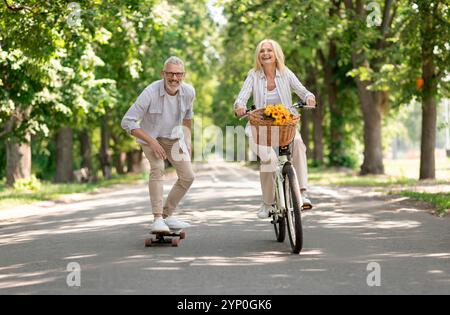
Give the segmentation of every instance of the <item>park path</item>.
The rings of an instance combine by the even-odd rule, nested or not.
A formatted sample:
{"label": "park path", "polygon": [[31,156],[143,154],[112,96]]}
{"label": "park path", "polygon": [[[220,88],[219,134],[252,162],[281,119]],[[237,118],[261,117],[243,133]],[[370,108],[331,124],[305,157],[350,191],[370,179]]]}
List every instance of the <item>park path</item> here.
{"label": "park path", "polygon": [[[194,225],[188,231],[188,237],[179,248],[166,247],[144,248],[143,242],[151,222],[147,188],[145,183],[128,186],[120,186],[67,203],[29,205],[0,212],[0,294],[304,294],[450,294],[450,218],[441,218],[430,215],[423,203],[413,202],[404,197],[387,196],[362,188],[311,187],[310,195],[316,203],[315,209],[306,213],[304,217],[305,246],[301,255],[291,255],[288,243],[276,243],[270,221],[255,219],[260,200],[259,178],[256,171],[235,164],[211,163],[195,165],[196,181],[181,206],[181,217]],[[67,286],[68,263],[77,263],[81,268],[80,286]],[[372,270],[366,267],[380,266],[380,286],[368,286],[367,278],[374,280]],[[169,176],[166,193],[175,179]]]}

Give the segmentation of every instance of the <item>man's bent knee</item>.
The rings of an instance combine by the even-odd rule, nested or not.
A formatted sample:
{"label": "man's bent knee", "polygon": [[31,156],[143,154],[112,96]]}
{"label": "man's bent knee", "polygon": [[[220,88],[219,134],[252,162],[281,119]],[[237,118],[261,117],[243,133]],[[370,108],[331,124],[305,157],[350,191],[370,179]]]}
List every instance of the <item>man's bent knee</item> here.
{"label": "man's bent knee", "polygon": [[193,183],[195,179],[195,175],[193,174],[189,174],[191,175],[184,176],[179,178],[180,182],[182,183],[184,187],[189,188]]}
{"label": "man's bent knee", "polygon": [[164,169],[160,169],[156,168],[157,169],[151,169],[150,174],[150,181],[159,180],[163,179],[165,174]]}

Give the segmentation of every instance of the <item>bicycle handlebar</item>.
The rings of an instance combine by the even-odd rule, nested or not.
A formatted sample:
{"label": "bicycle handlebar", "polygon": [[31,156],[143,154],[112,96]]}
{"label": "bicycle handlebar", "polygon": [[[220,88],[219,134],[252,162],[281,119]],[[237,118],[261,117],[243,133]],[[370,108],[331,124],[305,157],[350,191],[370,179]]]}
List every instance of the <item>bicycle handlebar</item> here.
{"label": "bicycle handlebar", "polygon": [[293,105],[294,108],[303,109],[301,108],[310,109],[315,109],[317,108],[317,104],[316,106],[310,106],[306,104],[308,103],[301,101],[298,102],[294,104]]}
{"label": "bicycle handlebar", "polygon": [[[317,108],[317,104],[316,106],[311,106],[307,105],[307,103],[303,101],[299,101],[299,102],[293,104],[292,107],[298,109],[315,109]],[[243,116],[239,119],[241,120],[247,117],[248,117],[248,113],[253,111],[257,109],[256,108],[253,104],[252,109],[246,109],[246,115]],[[235,116],[237,116],[236,113]]]}

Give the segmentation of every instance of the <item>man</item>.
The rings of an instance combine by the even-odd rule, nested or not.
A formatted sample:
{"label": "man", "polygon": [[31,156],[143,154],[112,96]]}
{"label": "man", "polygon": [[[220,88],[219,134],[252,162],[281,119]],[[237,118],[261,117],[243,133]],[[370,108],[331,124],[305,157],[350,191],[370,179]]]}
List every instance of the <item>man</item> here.
{"label": "man", "polygon": [[[191,163],[191,133],[193,113],[193,101],[195,97],[195,91],[193,87],[182,82],[185,76],[184,63],[178,57],[169,57],[164,64],[164,70],[160,72],[163,79],[151,84],[143,91],[134,104],[123,117],[121,125],[127,132],[137,138],[137,142],[141,145],[142,149],[150,164],[149,192],[154,217],[154,221],[151,227],[152,232],[167,232],[171,229],[179,229],[191,226],[172,215],[194,181],[194,175]],[[178,180],[171,190],[163,208],[163,190],[164,162],[167,158],[175,168],[178,176]]]}

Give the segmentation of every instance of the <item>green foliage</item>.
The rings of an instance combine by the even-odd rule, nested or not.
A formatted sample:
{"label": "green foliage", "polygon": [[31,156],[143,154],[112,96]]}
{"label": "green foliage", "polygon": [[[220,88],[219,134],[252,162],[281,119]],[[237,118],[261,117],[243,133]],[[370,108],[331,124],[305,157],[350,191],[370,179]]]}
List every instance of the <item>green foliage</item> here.
{"label": "green foliage", "polygon": [[[421,75],[422,40],[427,38],[433,45],[437,69],[438,97],[449,96],[450,81],[445,79],[449,75],[450,53],[448,41],[450,37],[450,8],[447,0],[415,0],[393,1],[397,12],[384,39],[379,27],[367,25],[368,12],[358,16],[346,9],[344,1],[267,1],[263,0],[217,1],[217,7],[223,6],[227,24],[215,25],[207,7],[211,1],[124,0],[80,0],[73,3],[61,0],[46,2],[35,0],[25,1],[15,0],[15,4],[24,7],[20,12],[11,11],[2,1],[0,10],[0,178],[5,176],[6,140],[21,141],[26,133],[32,133],[33,171],[40,179],[51,179],[55,168],[55,151],[54,136],[61,126],[70,126],[76,133],[88,129],[93,145],[93,157],[99,152],[100,122],[106,120],[112,135],[109,145],[115,154],[132,150],[137,145],[120,127],[120,120],[142,90],[153,81],[159,80],[164,60],[171,55],[177,55],[186,61],[187,82],[193,84],[198,92],[195,105],[196,119],[205,127],[213,123],[219,126],[246,124],[234,118],[232,105],[248,72],[252,68],[256,43],[265,38],[272,38],[280,42],[286,57],[286,64],[309,89],[315,88],[321,95],[325,108],[324,130],[325,152],[340,152],[335,156],[328,155],[328,163],[353,168],[359,163],[363,150],[363,123],[359,99],[353,77],[357,76],[370,82],[369,91],[385,91],[393,110],[385,119],[385,138],[392,138],[395,132],[411,135],[420,131],[411,119],[402,116],[402,109],[413,100],[423,96],[416,86],[416,78]],[[337,111],[332,113],[328,107],[328,88],[324,78],[326,65],[331,65],[335,71],[332,80],[338,87]],[[353,68],[353,52],[366,56],[369,64],[360,63]],[[330,133],[336,128],[343,132],[341,141],[330,141]],[[336,59],[328,60],[331,42],[336,43]],[[310,72],[316,75],[316,86],[306,85]],[[395,121],[406,121],[407,128],[394,128]],[[78,149],[74,160],[76,168],[81,163]],[[377,0],[382,9],[386,1]]]}
{"label": "green foliage", "polygon": [[424,201],[430,203],[436,207],[436,213],[440,216],[444,216],[450,212],[450,193],[425,193],[410,191],[402,191],[400,194],[403,196],[409,197],[418,200]]}
{"label": "green foliage", "polygon": [[331,165],[336,165],[353,169],[355,169],[358,165],[359,160],[356,156],[348,155],[333,156],[329,155],[329,162],[327,162]]}
{"label": "green foliage", "polygon": [[[309,90],[315,89],[321,93],[323,102],[327,99],[327,88],[324,81],[324,63],[331,63],[337,68],[336,75],[331,79],[337,83],[339,94],[337,102],[340,111],[330,114],[327,102],[319,105],[325,107],[325,118],[323,126],[325,137],[326,151],[339,152],[339,155],[329,155],[328,164],[355,167],[359,160],[359,154],[355,151],[362,138],[362,123],[358,100],[354,83],[351,79],[347,77],[347,72],[351,70],[351,54],[346,57],[346,46],[342,44],[345,34],[345,21],[338,14],[328,15],[333,6],[332,2],[324,1],[306,1],[281,3],[277,1],[246,1],[232,2],[224,1],[225,12],[228,22],[222,30],[223,45],[222,52],[222,68],[218,75],[219,85],[214,98],[216,109],[213,114],[214,120],[219,126],[245,124],[234,117],[232,105],[249,70],[253,67],[255,49],[258,42],[265,38],[271,38],[277,40],[282,47],[286,58],[286,64],[300,79]],[[327,55],[330,39],[339,44],[337,60],[320,60],[319,55]],[[330,142],[330,130],[335,128],[342,130],[343,140],[334,143]],[[307,84],[308,75],[312,70],[317,79],[317,86],[312,86]],[[248,106],[252,105],[250,100]]]}
{"label": "green foliage", "polygon": [[393,38],[397,43],[395,52],[397,63],[395,66],[395,71],[391,72],[386,78],[391,84],[393,93],[395,97],[396,104],[401,104],[408,103],[413,99],[420,99],[422,95],[421,91],[416,88],[416,78],[422,77],[422,41],[427,40],[429,44],[427,44],[433,51],[434,62],[437,69],[437,74],[435,78],[438,84],[438,88],[435,96],[439,99],[450,96],[450,82],[447,78],[450,74],[448,68],[450,61],[450,48],[448,40],[450,37],[450,3],[447,1],[408,0],[405,5],[400,7],[400,12],[398,20],[398,31]]}
{"label": "green foliage", "polygon": [[[33,0],[27,2],[25,9],[16,12],[8,9],[4,3],[0,4],[0,138],[3,142],[8,139],[20,142],[26,133],[31,133],[35,141],[33,148],[33,169],[40,178],[48,178],[54,170],[53,137],[61,126],[70,126],[74,131],[89,130],[92,137],[98,138],[99,122],[106,118],[113,137],[110,144],[115,152],[125,152],[135,147],[135,141],[120,128],[120,121],[124,113],[148,84],[159,79],[163,62],[171,55],[177,55],[186,61],[187,79],[197,87],[196,113],[205,115],[210,112],[212,88],[210,72],[216,61],[216,53],[214,49],[214,28],[208,16],[205,1],[138,1],[134,0],[118,1],[108,0],[67,2],[58,0],[49,3]],[[4,151],[1,147],[0,162],[1,169],[0,178],[4,175]],[[93,154],[98,151],[98,142],[94,142]],[[15,5],[22,5],[21,1],[15,1]]]}
{"label": "green foliage", "polygon": [[48,137],[44,135],[35,136],[32,142],[35,145],[32,145],[32,172],[38,179],[43,180],[47,180],[49,181],[53,179],[56,168],[56,162],[54,158],[56,154],[56,149],[55,144],[52,138],[55,136],[51,133]]}
{"label": "green foliage", "polygon": [[41,182],[33,175],[29,178],[21,179],[16,181],[13,186],[14,190],[19,191],[36,191],[40,190],[41,186]]}

